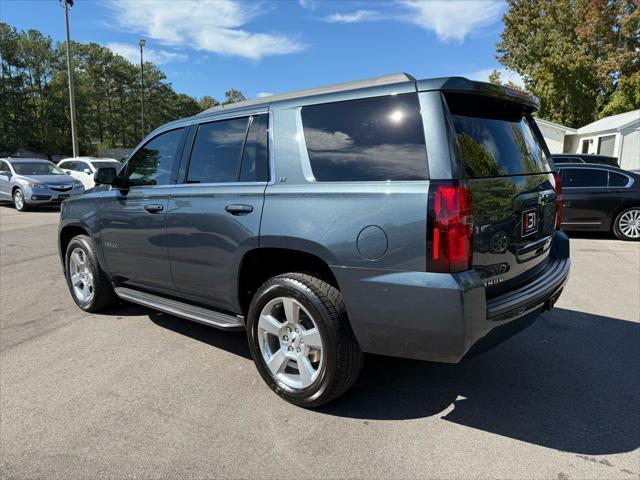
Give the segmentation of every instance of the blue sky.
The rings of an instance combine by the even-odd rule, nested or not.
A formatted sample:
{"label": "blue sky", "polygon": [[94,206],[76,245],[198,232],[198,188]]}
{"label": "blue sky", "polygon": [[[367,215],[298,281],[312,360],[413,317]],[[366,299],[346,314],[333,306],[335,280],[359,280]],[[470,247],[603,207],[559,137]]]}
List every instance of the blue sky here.
{"label": "blue sky", "polygon": [[[227,0],[76,0],[70,16],[72,38],[83,43],[97,42],[133,60],[138,58],[138,38],[146,38],[145,56],[161,66],[176,91],[199,97],[207,94],[222,100],[226,89],[239,88],[247,98],[403,71],[420,78],[450,75],[462,75],[485,81],[491,69],[501,68],[495,57],[495,45],[503,28],[502,17],[506,8],[502,1],[413,1],[265,0],[254,2]],[[1,0],[0,20],[20,29],[35,28],[57,40],[64,40],[64,14],[58,0]],[[504,72],[503,79],[519,80]]]}

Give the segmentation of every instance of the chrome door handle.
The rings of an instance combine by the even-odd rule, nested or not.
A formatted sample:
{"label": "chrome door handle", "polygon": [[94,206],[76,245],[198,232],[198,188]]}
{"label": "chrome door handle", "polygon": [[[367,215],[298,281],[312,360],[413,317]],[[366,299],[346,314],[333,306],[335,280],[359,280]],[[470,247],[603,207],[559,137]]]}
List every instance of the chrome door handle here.
{"label": "chrome door handle", "polygon": [[225,210],[229,213],[233,215],[245,215],[253,211],[253,206],[244,204],[230,204],[225,207]]}
{"label": "chrome door handle", "polygon": [[162,205],[158,204],[148,204],[150,205],[145,205],[144,208],[147,212],[152,213],[157,213],[163,210],[164,207]]}

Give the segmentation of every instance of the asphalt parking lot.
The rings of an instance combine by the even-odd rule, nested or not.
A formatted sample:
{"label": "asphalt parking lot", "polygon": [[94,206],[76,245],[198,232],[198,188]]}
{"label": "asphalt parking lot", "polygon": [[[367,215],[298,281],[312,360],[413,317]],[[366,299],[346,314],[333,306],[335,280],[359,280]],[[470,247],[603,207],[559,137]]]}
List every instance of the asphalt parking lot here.
{"label": "asphalt parking lot", "polygon": [[640,477],[640,245],[599,237],[575,238],[572,242],[573,269],[570,281],[555,310],[548,312],[532,327],[493,350],[457,366],[368,356],[361,378],[349,393],[320,410],[309,411],[291,406],[272,394],[252,366],[244,334],[223,332],[139,307],[126,304],[102,314],[86,314],[76,307],[67,290],[56,253],[57,210],[45,210],[18,214],[11,206],[0,206],[0,473],[1,478],[252,478],[466,478],[623,479]]}

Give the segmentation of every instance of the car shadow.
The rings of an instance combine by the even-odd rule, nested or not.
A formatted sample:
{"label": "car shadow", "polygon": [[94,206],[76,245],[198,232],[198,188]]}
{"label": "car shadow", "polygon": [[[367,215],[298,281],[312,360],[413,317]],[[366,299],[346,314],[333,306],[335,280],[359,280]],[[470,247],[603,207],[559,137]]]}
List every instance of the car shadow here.
{"label": "car shadow", "polygon": [[147,316],[155,325],[204,343],[250,360],[251,356],[244,331],[225,331],[150,309],[146,307],[126,302],[123,302],[115,306],[104,310],[97,314],[102,315],[114,316],[118,319],[129,316]]}
{"label": "car shadow", "polygon": [[637,409],[640,396],[640,325],[632,322],[558,308],[544,314],[533,326],[494,349],[454,365],[450,365],[374,356],[368,356],[363,372],[353,388],[342,397],[318,410],[326,414],[361,419],[396,420],[437,416],[446,421],[554,449],[584,454],[599,455],[632,451],[640,446],[640,416]]}
{"label": "car shadow", "polygon": [[603,232],[581,231],[564,231],[570,239],[592,239],[615,240],[619,240],[610,232]]}
{"label": "car shadow", "polygon": [[[458,365],[442,364],[368,355],[362,373],[353,387],[341,397],[315,411],[321,414],[367,420],[401,420],[438,416],[443,420],[557,450],[593,455],[628,452],[640,447],[640,416],[637,409],[640,396],[640,324],[633,322],[559,308],[543,314],[532,326],[493,349],[466,359]],[[122,306],[109,310],[112,315],[147,315],[156,325],[248,359],[250,355],[245,334],[236,332],[226,332],[134,305]]]}

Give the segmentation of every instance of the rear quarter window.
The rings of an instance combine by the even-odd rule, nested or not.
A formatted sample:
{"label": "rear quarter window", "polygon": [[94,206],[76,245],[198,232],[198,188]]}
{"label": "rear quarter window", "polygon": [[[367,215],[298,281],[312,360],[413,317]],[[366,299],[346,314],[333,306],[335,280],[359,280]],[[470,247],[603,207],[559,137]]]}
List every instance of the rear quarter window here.
{"label": "rear quarter window", "polygon": [[455,132],[456,154],[463,165],[467,178],[492,177],[550,172],[550,168],[542,146],[531,126],[532,119],[525,112],[522,106],[477,95],[448,93],[446,98]]}
{"label": "rear quarter window", "polygon": [[427,180],[427,160],[423,128],[417,94],[403,94],[393,96],[377,97],[302,107],[302,120],[306,145],[313,174],[317,181],[377,181],[400,180]]}

